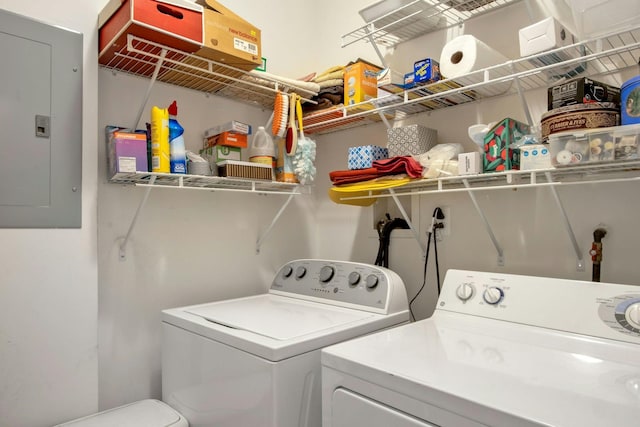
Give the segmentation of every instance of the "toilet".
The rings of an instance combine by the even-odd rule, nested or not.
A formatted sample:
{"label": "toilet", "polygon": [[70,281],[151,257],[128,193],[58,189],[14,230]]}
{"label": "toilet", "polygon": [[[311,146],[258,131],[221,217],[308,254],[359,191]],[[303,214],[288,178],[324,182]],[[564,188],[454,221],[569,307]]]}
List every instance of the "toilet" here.
{"label": "toilet", "polygon": [[146,399],[107,410],[55,426],[56,427],[188,427],[189,425],[186,419],[179,413],[163,402],[153,399]]}

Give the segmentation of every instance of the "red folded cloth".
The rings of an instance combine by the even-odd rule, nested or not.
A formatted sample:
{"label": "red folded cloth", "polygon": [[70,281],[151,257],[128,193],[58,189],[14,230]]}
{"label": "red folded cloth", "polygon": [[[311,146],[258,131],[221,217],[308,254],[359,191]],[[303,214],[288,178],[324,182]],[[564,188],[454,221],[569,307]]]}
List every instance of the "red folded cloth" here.
{"label": "red folded cloth", "polygon": [[380,176],[376,168],[368,168],[366,169],[333,171],[329,173],[331,181],[336,185],[359,182],[377,178]]}
{"label": "red folded cloth", "polygon": [[373,163],[372,167],[376,169],[380,175],[389,175],[405,173],[412,178],[418,178],[422,177],[422,171],[423,169],[419,162],[410,156],[397,156],[388,159],[376,160]]}

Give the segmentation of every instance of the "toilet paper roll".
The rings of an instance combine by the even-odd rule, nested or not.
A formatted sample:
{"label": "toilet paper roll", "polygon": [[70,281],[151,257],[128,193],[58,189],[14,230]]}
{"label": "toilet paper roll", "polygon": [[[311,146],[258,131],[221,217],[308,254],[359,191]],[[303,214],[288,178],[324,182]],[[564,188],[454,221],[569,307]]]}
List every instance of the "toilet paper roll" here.
{"label": "toilet paper roll", "polygon": [[[443,48],[440,58],[440,70],[442,75],[449,79],[455,79],[455,81],[465,86],[481,82],[485,79],[484,73],[477,73],[476,71],[499,64],[507,62],[508,58],[503,55],[472,35],[461,35],[448,42]],[[475,89],[477,92],[486,96],[497,95],[506,92],[509,88],[512,82],[508,82],[484,86]],[[493,79],[501,77],[507,74],[507,71],[492,70],[489,74],[488,78]]]}

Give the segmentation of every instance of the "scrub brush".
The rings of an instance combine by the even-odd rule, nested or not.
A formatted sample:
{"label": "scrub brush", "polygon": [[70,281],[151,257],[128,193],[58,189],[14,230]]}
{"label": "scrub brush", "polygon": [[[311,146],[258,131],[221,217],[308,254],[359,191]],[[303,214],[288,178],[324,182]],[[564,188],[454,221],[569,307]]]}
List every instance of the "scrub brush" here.
{"label": "scrub brush", "polygon": [[289,96],[281,92],[277,92],[274,104],[274,109],[272,127],[272,135],[279,137],[284,137],[287,126],[288,113],[289,107]]}

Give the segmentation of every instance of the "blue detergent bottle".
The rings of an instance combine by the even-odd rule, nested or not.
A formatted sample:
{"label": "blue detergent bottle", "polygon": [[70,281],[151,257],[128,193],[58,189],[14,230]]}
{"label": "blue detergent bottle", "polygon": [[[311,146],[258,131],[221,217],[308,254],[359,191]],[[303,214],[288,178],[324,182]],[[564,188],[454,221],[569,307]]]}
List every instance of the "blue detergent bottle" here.
{"label": "blue detergent bottle", "polygon": [[183,136],[184,130],[177,120],[177,103],[175,99],[168,109],[169,117],[169,134],[170,156],[170,173],[186,174],[187,170],[186,159],[186,153],[185,144]]}

